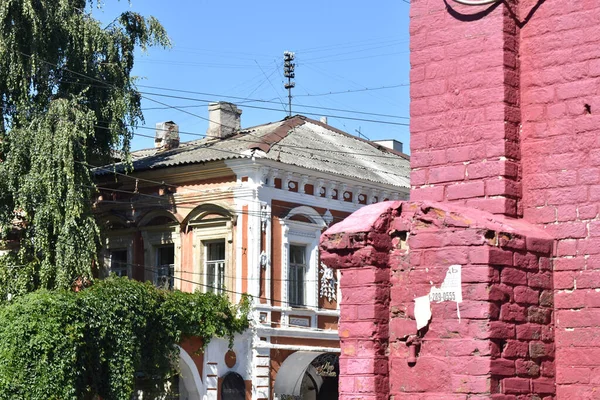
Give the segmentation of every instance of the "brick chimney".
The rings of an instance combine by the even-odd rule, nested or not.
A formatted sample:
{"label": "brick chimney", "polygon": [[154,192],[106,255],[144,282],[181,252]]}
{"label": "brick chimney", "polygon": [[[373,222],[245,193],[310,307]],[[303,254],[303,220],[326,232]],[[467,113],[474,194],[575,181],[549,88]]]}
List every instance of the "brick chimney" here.
{"label": "brick chimney", "polygon": [[167,121],[165,122],[161,122],[156,124],[155,133],[155,148],[162,150],[167,150],[179,147],[180,138],[179,140],[179,128],[177,124],[172,121]]}
{"label": "brick chimney", "polygon": [[411,200],[449,201],[507,216],[517,216],[521,214],[519,201],[521,197],[519,125],[520,124],[518,58],[519,35],[515,20],[503,2],[487,7],[468,7],[450,1],[451,7],[441,0],[420,0],[411,2],[411,56],[411,182]]}
{"label": "brick chimney", "polygon": [[207,137],[223,139],[232,135],[241,129],[241,118],[242,110],[238,109],[236,105],[228,102],[216,102],[214,103],[210,103],[208,108],[209,112],[209,126],[207,130]]}

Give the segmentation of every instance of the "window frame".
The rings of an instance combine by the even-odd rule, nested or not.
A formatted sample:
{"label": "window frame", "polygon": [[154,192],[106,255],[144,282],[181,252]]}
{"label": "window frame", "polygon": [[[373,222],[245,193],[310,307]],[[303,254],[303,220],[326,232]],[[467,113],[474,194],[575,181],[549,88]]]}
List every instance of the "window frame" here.
{"label": "window frame", "polygon": [[127,252],[126,270],[127,272],[126,276],[131,279],[133,272],[132,264],[133,256],[133,232],[110,232],[104,241],[104,246],[102,253],[103,265],[99,272],[99,278],[105,278],[109,276],[111,272],[111,252],[114,251],[126,250]]}
{"label": "window frame", "polygon": [[[155,286],[165,289],[172,290],[175,288],[175,255],[176,249],[173,243],[169,243],[161,245],[154,246],[155,256],[154,260],[155,260],[153,267],[155,268],[154,280],[153,282]],[[164,264],[158,263],[161,257],[160,253],[161,249],[172,248],[173,250],[173,263]],[[168,277],[168,283],[165,287],[160,280],[164,277]],[[168,266],[168,271],[166,275],[162,274],[162,269]]]}
{"label": "window frame", "polygon": [[[285,284],[281,285],[281,290],[282,308],[293,309],[310,309],[315,310],[319,309],[318,294],[318,258],[319,260],[318,248],[321,232],[324,226],[323,224],[297,221],[288,218],[293,214],[280,221],[283,227],[282,238],[282,256],[281,260],[282,272],[282,278]],[[305,305],[301,306],[291,304],[288,282],[290,278],[290,245],[295,246],[306,246],[305,294]]]}
{"label": "window frame", "polygon": [[[307,281],[308,259],[307,255],[308,247],[306,244],[289,243],[288,277],[287,281],[288,289],[288,304],[292,307],[296,307],[303,308],[307,307],[306,291]],[[292,263],[293,247],[300,248],[303,255],[303,263],[293,262]],[[302,285],[298,285],[298,276],[301,269],[302,280],[301,281]],[[292,290],[295,286],[295,292]]]}
{"label": "window frame", "polygon": [[175,223],[171,224],[150,226],[144,226],[142,232],[141,230],[144,246],[144,277],[145,281],[149,281],[156,284],[158,277],[158,272],[156,268],[157,264],[157,248],[173,244],[174,252],[174,261],[173,268],[174,272],[173,281],[174,281],[172,290],[181,290],[181,277],[180,270],[181,266],[180,259],[181,246],[180,239],[179,224]]}
{"label": "window frame", "polygon": [[195,289],[205,293],[210,292],[214,289],[208,286],[213,286],[209,281],[209,277],[206,268],[206,254],[205,243],[220,241],[224,241],[225,247],[224,282],[224,288],[220,292],[233,299],[235,288],[235,272],[233,262],[233,224],[230,216],[223,216],[223,218],[210,219],[206,221],[198,220],[193,220],[189,225],[193,233],[194,252],[193,257],[193,271],[194,280],[200,280],[199,284]]}
{"label": "window frame", "polygon": [[[226,289],[225,280],[227,276],[226,274],[227,258],[227,240],[224,238],[220,238],[216,239],[202,240],[203,250],[203,265],[205,277],[206,291],[218,294],[223,294]],[[208,260],[209,255],[208,246],[222,242],[223,246],[223,259]],[[209,263],[216,263],[222,264],[212,280],[210,277],[209,270]]]}

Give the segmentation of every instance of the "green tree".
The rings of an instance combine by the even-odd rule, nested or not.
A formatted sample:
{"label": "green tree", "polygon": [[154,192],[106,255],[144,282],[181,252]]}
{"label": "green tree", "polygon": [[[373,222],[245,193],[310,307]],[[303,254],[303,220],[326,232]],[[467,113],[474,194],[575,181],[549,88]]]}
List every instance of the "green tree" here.
{"label": "green tree", "polygon": [[108,163],[116,150],[127,158],[132,134],[131,127],[143,120],[140,105],[140,97],[130,73],[134,64],[134,50],[156,45],[169,46],[169,40],[161,24],[153,17],[146,18],[134,12],[123,13],[105,27],[88,12],[102,4],[98,0],[1,0],[0,5],[0,232],[5,240],[12,234],[19,239],[18,253],[3,258],[0,270],[0,298],[41,288],[67,288],[78,278],[91,278],[91,269],[98,253],[99,230],[91,212],[90,200],[95,188],[87,164]]}

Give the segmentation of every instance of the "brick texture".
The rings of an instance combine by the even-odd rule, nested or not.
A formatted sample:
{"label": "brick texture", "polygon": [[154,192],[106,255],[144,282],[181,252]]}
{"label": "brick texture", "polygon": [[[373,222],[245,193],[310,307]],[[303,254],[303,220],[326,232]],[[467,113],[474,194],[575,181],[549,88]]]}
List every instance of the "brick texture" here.
{"label": "brick texture", "polygon": [[[554,332],[552,328],[554,298],[549,259],[553,241],[544,232],[512,220],[456,206],[433,204],[388,202],[363,209],[324,233],[321,241],[322,261],[342,271],[340,332],[342,353],[340,364],[340,399],[371,398],[440,399],[507,398],[554,398],[555,359]],[[449,265],[462,265],[462,302],[431,302],[432,318],[427,326],[417,332],[414,311],[414,298],[428,295],[433,284],[439,287],[444,280]]]}
{"label": "brick texture", "polygon": [[[462,24],[439,0],[417,0],[411,2],[411,149],[412,185],[411,200],[450,201],[500,214],[515,216],[520,213],[519,201],[521,197],[520,168],[520,146],[518,132],[521,116],[519,112],[519,71],[517,61],[519,34],[515,20],[505,6],[495,7],[483,18]],[[473,8],[451,3],[453,13],[471,13]]]}
{"label": "brick texture", "polygon": [[[598,138],[600,123],[600,62],[599,37],[600,3],[593,1],[564,1],[558,9],[546,2],[535,9],[533,16],[520,30],[521,108],[524,116],[521,136],[523,180],[523,211],[525,219],[545,229],[557,240],[554,264],[556,361],[557,398],[589,399],[598,398],[599,381],[593,378],[600,373],[600,359],[597,344],[600,337],[600,303],[599,299],[600,277],[598,201],[600,197],[600,142]],[[521,15],[525,15],[536,6],[536,1],[520,1]]]}

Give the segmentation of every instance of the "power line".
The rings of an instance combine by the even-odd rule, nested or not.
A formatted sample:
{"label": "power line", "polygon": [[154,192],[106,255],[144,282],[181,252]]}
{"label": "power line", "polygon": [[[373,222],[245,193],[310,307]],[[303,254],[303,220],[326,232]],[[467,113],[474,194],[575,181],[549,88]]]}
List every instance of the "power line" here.
{"label": "power line", "polygon": [[[115,173],[117,175],[122,176],[137,181],[145,182],[160,186],[166,186],[176,188],[184,188],[192,193],[206,194],[206,192],[198,189],[193,189],[185,187],[182,185],[177,185],[162,181],[161,182],[148,179],[140,178],[111,170],[111,169],[103,167],[95,166],[86,162],[76,161],[78,163],[86,166],[90,168],[99,169]],[[166,198],[154,195],[150,195],[138,192],[119,189],[115,189],[104,187],[98,187],[98,189],[110,192],[112,191],[134,195],[138,195],[162,201],[167,200]],[[270,211],[269,213],[260,211],[254,212],[249,211],[245,212],[233,212],[237,215],[264,216],[274,216]],[[180,201],[174,206],[179,206],[189,204],[198,204],[197,200]],[[102,200],[106,202],[124,204],[131,204],[131,201],[120,201]],[[151,206],[156,204],[154,203],[144,203],[139,201],[135,201],[136,204],[141,205],[146,205]],[[278,207],[287,210],[291,210],[296,207],[280,206]],[[253,200],[245,200],[256,204],[261,205],[264,203]],[[345,217],[332,217],[336,220],[342,221]]]}
{"label": "power line", "polygon": [[[217,291],[220,291],[240,295],[247,295],[250,293],[244,292],[240,292],[233,290],[224,288],[220,288],[215,286],[191,280],[180,277],[172,276],[167,275],[167,277],[179,280],[183,282],[189,283]],[[256,298],[272,302],[277,302],[291,306],[298,306],[298,304],[287,301],[281,299],[277,299],[270,297],[263,296],[259,296]],[[136,266],[152,272],[157,273],[158,271],[157,267],[149,266],[141,264],[131,263],[125,263],[129,266]],[[301,306],[316,308],[319,308],[318,304],[316,305],[311,305],[305,304]],[[319,328],[312,328],[310,329],[323,330]],[[239,278],[233,278],[236,279],[241,279]]]}
{"label": "power line", "polygon": [[[211,122],[218,123],[211,120],[202,116],[186,111],[157,100],[146,97],[149,100],[165,106],[167,106],[185,113],[202,119]],[[62,68],[67,71],[83,77],[89,79],[99,82],[105,85],[115,87],[100,80],[71,70],[65,67]],[[386,173],[386,174],[400,176],[405,178],[404,175],[395,174],[387,171],[379,170],[378,171]],[[261,137],[255,135],[249,134],[252,136],[257,138],[263,142],[270,145],[270,143],[268,143]],[[386,122],[390,124],[401,125],[409,125],[405,124]],[[42,59],[41,61],[51,65],[57,66]],[[32,57],[31,55],[28,55],[19,51],[19,52],[25,56]],[[365,119],[361,119],[354,118],[355,120],[370,121]],[[179,97],[175,96],[163,95],[169,97]],[[370,170],[374,170],[371,167]],[[346,118],[349,119],[354,119],[352,118]],[[333,118],[335,116],[330,116]]]}
{"label": "power line", "polygon": [[[169,88],[146,85],[135,85],[138,87],[174,92],[213,96],[217,98],[226,98],[243,100],[250,103],[254,102],[281,105],[283,100],[275,101],[235,96],[203,92]],[[307,108],[321,110],[336,111],[356,114],[376,116],[399,119],[411,119],[409,117],[353,110],[318,106],[314,106],[303,104],[295,104],[296,107]],[[330,95],[359,92],[387,89],[410,86],[407,84],[399,84],[395,85],[353,90],[351,89],[343,91],[312,94],[311,93],[296,95],[296,97],[316,97]],[[169,96],[165,94],[139,91],[138,93],[158,96],[176,98],[189,101],[201,102],[207,104],[215,101],[215,99],[202,99],[186,97]],[[169,109],[174,107],[183,108],[189,108],[200,107],[193,105],[183,105],[181,106],[147,107],[142,110]],[[280,111],[277,109],[269,108],[258,108],[274,111]],[[251,108],[257,108],[257,106],[244,105],[244,107]],[[66,83],[84,84],[80,82],[68,82]],[[327,116],[321,114],[313,113],[311,115]],[[333,117],[336,118],[345,118],[343,117]]]}
{"label": "power line", "polygon": [[[193,101],[197,101],[206,102],[207,100],[193,98],[189,97],[169,95],[150,92],[138,92],[145,95],[144,98],[164,105],[170,108],[172,108],[208,121],[208,118],[197,115],[167,104],[158,102],[158,101],[149,98],[146,96],[156,96]],[[401,126],[410,126],[410,123],[404,123],[361,118],[334,115],[330,115],[319,113],[304,112],[305,115],[322,116],[333,118],[368,122],[392,125]],[[245,105],[245,107],[249,108],[266,110],[273,111],[280,111],[279,109],[257,106]]]}
{"label": "power line", "polygon": [[[385,86],[373,88],[368,88],[352,90],[341,91],[333,92],[329,92],[316,94],[296,95],[299,97],[312,97],[332,95],[350,93],[358,92],[373,91],[378,90],[389,89],[401,87],[406,87],[410,84],[397,84],[399,85]],[[404,118],[409,119],[409,117],[395,117],[398,118]]]}
{"label": "power line", "polygon": [[[398,160],[398,156],[392,155],[381,155],[337,150],[335,153],[340,154],[345,154],[353,156],[366,156],[374,158]],[[312,151],[319,152],[331,153],[331,150],[326,148],[319,148],[302,146],[298,145],[284,144],[277,143],[277,147],[300,149],[305,151],[302,152],[308,153]],[[204,134],[186,131],[179,131],[179,134],[202,138],[206,138],[208,136]],[[230,154],[240,155],[239,153],[233,151],[215,148],[211,147],[210,149],[216,151],[221,151]],[[156,130],[156,128],[145,126],[135,126],[137,129]],[[256,143],[256,140],[246,140],[241,138],[237,138],[238,141],[250,143]],[[154,136],[140,134],[140,136],[154,139]],[[103,129],[108,129],[108,128],[101,126],[96,127]],[[126,125],[128,126],[135,127],[132,125]]]}
{"label": "power line", "polygon": [[[146,85],[137,85],[138,87],[142,87],[159,90],[200,95],[213,96],[220,98],[227,98],[245,100],[249,102],[257,102],[273,104],[281,104],[281,99],[279,102],[260,99],[254,99],[247,97],[230,96],[219,94],[194,91],[161,87]],[[302,104],[295,104],[296,107],[324,110],[345,112],[357,114],[377,116],[402,119],[410,119],[410,117],[401,116],[360,111],[336,108],[321,107]],[[315,94],[296,95],[296,97],[313,97],[329,95],[368,91],[388,89],[409,86],[409,84],[396,84],[398,85],[385,86],[373,88],[367,88],[355,90],[348,90],[344,91]],[[194,99],[200,101],[208,103],[215,100]]]}
{"label": "power line", "polygon": [[[239,277],[223,274],[222,277],[232,279],[237,279],[250,282],[256,281],[260,281],[287,282],[296,281],[291,279],[279,279],[275,278],[259,277],[252,278],[248,277]],[[172,272],[177,273],[198,276],[210,275],[205,273],[199,272],[192,272],[179,269]],[[112,263],[123,266],[128,266],[129,263],[122,261],[111,260],[111,264]],[[307,282],[314,283],[320,282],[320,279],[304,279],[303,282]],[[111,250],[119,250],[122,248],[115,247],[107,249],[110,253]],[[236,247],[236,249],[245,249],[242,247]]]}

